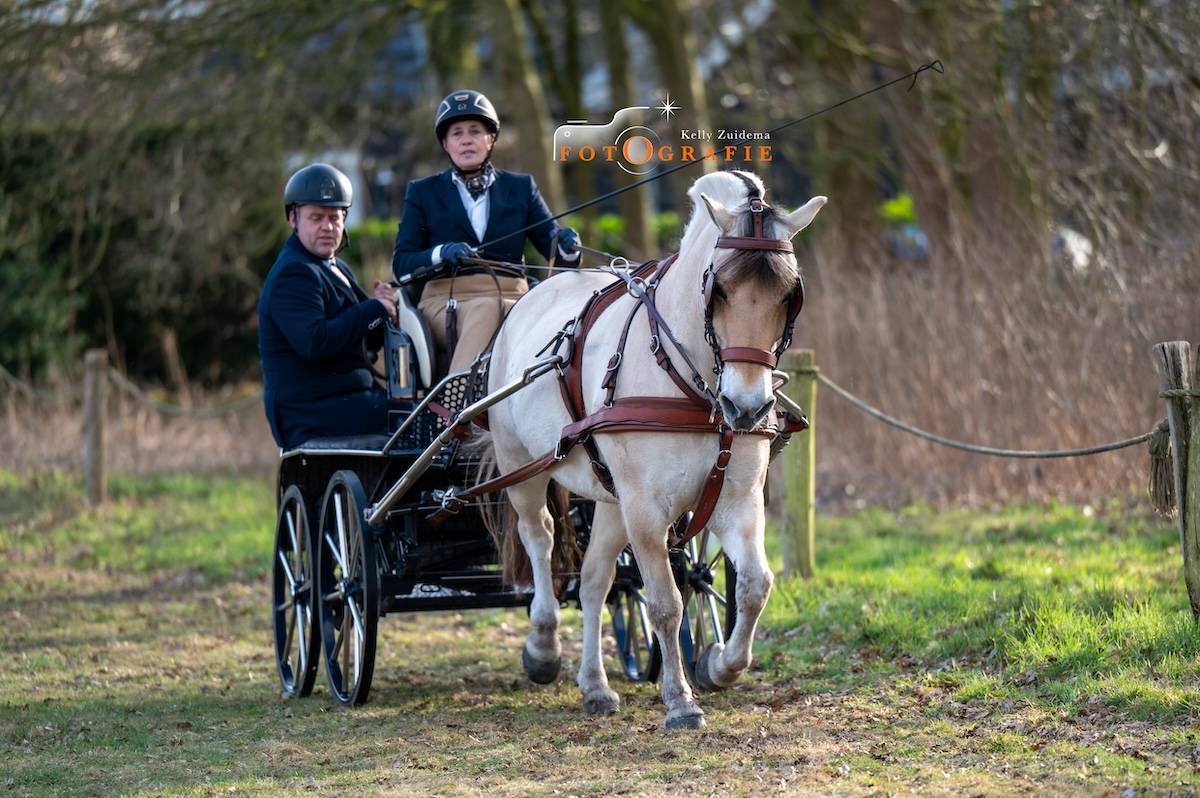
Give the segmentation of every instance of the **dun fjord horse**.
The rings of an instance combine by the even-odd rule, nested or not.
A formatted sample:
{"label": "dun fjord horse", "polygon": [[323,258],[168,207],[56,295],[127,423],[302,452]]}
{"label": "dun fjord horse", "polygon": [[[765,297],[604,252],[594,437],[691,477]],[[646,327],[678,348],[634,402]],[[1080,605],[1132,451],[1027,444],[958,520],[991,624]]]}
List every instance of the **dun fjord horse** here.
{"label": "dun fjord horse", "polygon": [[[622,286],[583,337],[575,324],[572,358],[583,416],[605,420],[563,446],[565,428],[581,419],[580,409],[570,410],[570,391],[549,375],[489,410],[489,419],[499,472],[510,474],[549,450],[559,452],[552,465],[508,488],[520,538],[532,566],[531,631],[524,645],[522,663],[534,681],[552,681],[561,663],[558,604],[551,564],[554,534],[546,497],[549,480],[597,503],[580,577],[584,645],[577,680],[588,713],[612,713],[619,709],[619,696],[609,687],[601,656],[601,616],[620,552],[630,543],[645,584],[650,621],[662,645],[667,728],[698,728],[705,722],[684,674],[678,636],[683,606],[668,563],[668,542],[672,524],[691,510],[716,535],[736,569],[736,624],[725,645],[715,644],[697,661],[697,681],[714,689],[729,686],[750,665],[752,640],[773,581],[764,550],[764,488],[771,437],[763,426],[776,423],[772,374],[775,356],[788,341],[803,290],[790,239],[811,222],[826,200],[818,196],[788,215],[762,203],[763,185],[757,176],[742,172],[722,172],[701,176],[688,191],[693,208],[677,258],[649,271],[633,286]],[[601,272],[565,272],[542,283],[512,309],[495,342],[489,373],[490,390],[517,378],[557,334],[566,352],[573,339],[559,334],[599,289],[614,283],[614,276]],[[635,309],[649,285],[653,306]],[[694,407],[681,409],[688,391]],[[717,480],[717,494],[704,486]]]}

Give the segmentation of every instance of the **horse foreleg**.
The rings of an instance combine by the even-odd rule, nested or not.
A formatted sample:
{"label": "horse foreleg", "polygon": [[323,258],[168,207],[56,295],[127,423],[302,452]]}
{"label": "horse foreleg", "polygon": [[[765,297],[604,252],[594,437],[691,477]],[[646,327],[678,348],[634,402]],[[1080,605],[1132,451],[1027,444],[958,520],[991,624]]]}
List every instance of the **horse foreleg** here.
{"label": "horse foreleg", "polygon": [[531,564],[534,589],[534,595],[530,608],[531,630],[523,647],[522,664],[529,678],[538,684],[548,684],[556,679],[561,667],[561,646],[557,632],[559,624],[559,604],[555,593],[551,562],[553,543],[553,522],[546,503],[547,478],[531,480],[509,488],[509,498],[517,514],[519,535]]}
{"label": "horse foreleg", "polygon": [[697,682],[706,689],[722,689],[732,684],[750,666],[752,659],[752,646],[757,624],[771,591],[773,576],[765,554],[763,530],[765,521],[760,506],[740,518],[731,520],[722,536],[725,552],[735,566],[737,577],[736,593],[737,613],[734,629],[725,644],[715,643],[702,652],[697,662],[696,673]]}
{"label": "horse foreleg", "polygon": [[588,714],[610,714],[618,711],[620,703],[618,694],[609,687],[602,657],[602,609],[614,580],[616,559],[628,540],[617,505],[600,502],[596,506],[590,535],[581,570],[579,594],[583,621],[582,656],[576,680],[583,697],[583,707]]}
{"label": "horse foreleg", "polygon": [[[667,521],[665,517],[652,519],[632,518],[628,512],[625,516],[626,528],[647,593],[648,614],[662,650],[663,664],[662,698],[668,710],[665,723],[667,729],[696,729],[704,726],[704,713],[696,703],[684,674],[679,641],[679,632],[683,610],[682,601],[670,567],[666,544]],[[647,505],[629,498],[622,498],[634,507]]]}

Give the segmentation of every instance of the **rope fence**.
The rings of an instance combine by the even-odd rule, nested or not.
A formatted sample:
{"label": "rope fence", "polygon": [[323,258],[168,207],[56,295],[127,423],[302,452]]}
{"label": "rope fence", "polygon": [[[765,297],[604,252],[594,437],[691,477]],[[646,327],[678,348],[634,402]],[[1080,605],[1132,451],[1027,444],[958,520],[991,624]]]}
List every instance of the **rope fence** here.
{"label": "rope fence", "polygon": [[[1151,352],[1163,385],[1156,395],[1167,403],[1167,417],[1146,433],[1107,443],[1073,449],[1025,450],[978,445],[939,435],[901,420],[858,397],[820,372],[814,364],[812,351],[786,353],[780,367],[794,377],[802,390],[801,403],[809,415],[810,427],[800,455],[791,455],[784,464],[787,477],[815,468],[815,409],[817,384],[822,384],[860,411],[896,429],[936,444],[979,455],[1009,458],[1036,459],[1081,457],[1114,451],[1146,443],[1150,453],[1149,497],[1154,508],[1165,515],[1175,515],[1179,527],[1185,579],[1193,617],[1200,621],[1200,357],[1193,358],[1189,342],[1175,341],[1156,344]],[[789,489],[786,499],[784,531],[785,567],[809,577],[814,569],[814,492],[812,477]]]}
{"label": "rope fence", "polygon": [[1137,436],[1109,443],[1080,448],[1056,450],[1017,450],[978,445],[952,439],[919,428],[898,419],[869,404],[840,386],[825,375],[818,372],[817,379],[857,409],[897,429],[941,445],[976,454],[999,457],[1037,459],[1064,458],[1090,455],[1113,451],[1148,442],[1154,435],[1167,431],[1168,425],[1165,418],[1152,430]]}

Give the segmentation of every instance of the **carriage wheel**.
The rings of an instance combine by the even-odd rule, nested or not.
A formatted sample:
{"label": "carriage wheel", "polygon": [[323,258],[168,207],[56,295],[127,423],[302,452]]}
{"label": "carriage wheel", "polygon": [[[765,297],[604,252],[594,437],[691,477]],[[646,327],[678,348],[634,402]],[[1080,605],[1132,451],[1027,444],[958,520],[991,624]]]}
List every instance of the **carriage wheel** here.
{"label": "carriage wheel", "polygon": [[[736,569],[715,539],[706,528],[698,537],[689,541],[679,555],[676,577],[683,602],[683,614],[679,634],[682,658],[689,677],[694,677],[697,660],[710,645],[723,642],[732,632],[736,619]],[[655,640],[655,647],[661,657],[659,644]]]}
{"label": "carriage wheel", "polygon": [[329,482],[322,505],[319,542],[318,576],[320,628],[329,686],[336,700],[345,705],[358,705],[366,702],[370,689],[375,655],[379,597],[379,587],[374,536],[361,515],[367,502],[360,480],[352,471],[343,470],[335,473]]}
{"label": "carriage wheel", "polygon": [[[618,655],[624,675],[632,681],[655,681],[659,676],[662,662],[661,651],[656,642],[648,615],[646,599],[641,589],[631,584],[628,588],[616,591],[614,599],[609,605],[614,637],[617,643]],[[635,562],[627,548],[618,557],[618,568],[627,568]]]}
{"label": "carriage wheel", "polygon": [[276,659],[283,698],[308,696],[313,687],[319,661],[318,632],[314,617],[314,558],[309,509],[301,488],[294,484],[287,488],[280,503],[275,540],[274,554],[272,608]]}

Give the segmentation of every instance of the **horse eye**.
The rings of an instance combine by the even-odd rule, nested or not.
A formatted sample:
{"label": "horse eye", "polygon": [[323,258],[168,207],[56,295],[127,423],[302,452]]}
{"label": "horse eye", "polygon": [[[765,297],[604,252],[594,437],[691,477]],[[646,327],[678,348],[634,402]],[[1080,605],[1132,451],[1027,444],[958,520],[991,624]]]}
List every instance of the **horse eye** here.
{"label": "horse eye", "polygon": [[714,284],[713,289],[713,297],[719,301],[726,302],[728,298],[724,289],[718,284]]}

